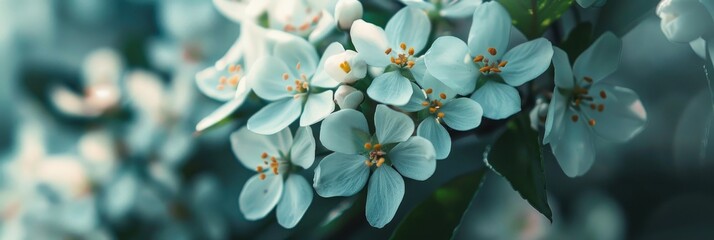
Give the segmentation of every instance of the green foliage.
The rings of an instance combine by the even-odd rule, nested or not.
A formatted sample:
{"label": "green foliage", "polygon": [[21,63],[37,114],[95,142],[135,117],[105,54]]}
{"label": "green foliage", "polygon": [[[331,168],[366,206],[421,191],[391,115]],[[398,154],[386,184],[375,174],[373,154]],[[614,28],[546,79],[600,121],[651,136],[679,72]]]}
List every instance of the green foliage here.
{"label": "green foliage", "polygon": [[660,1],[661,0],[610,0],[601,8],[600,15],[596,24],[596,32],[598,36],[603,32],[610,31],[616,35],[622,37],[635,27],[645,18],[654,14],[654,10]]}
{"label": "green foliage", "polygon": [[568,54],[570,62],[573,63],[578,56],[583,52],[592,44],[595,39],[593,33],[593,25],[590,23],[581,23],[576,26],[569,34],[565,41],[561,42],[560,48],[564,50]]}
{"label": "green foliage", "polygon": [[452,237],[454,230],[459,224],[463,215],[480,187],[486,172],[485,168],[458,177],[445,184],[432,193],[426,200],[415,207],[399,225],[392,235],[391,239],[448,239]]}
{"label": "green foliage", "polygon": [[509,13],[512,19],[513,25],[517,27],[520,31],[524,33],[528,39],[534,39],[542,36],[549,26],[558,20],[562,15],[570,6],[573,2],[573,0],[499,0]]}
{"label": "green foliage", "polygon": [[530,128],[530,122],[527,112],[522,112],[508,122],[506,131],[503,134],[495,143],[487,153],[484,160],[492,169],[502,176],[506,178],[514,189],[536,209],[552,221],[552,212],[547,202],[546,185],[540,146],[537,132]]}

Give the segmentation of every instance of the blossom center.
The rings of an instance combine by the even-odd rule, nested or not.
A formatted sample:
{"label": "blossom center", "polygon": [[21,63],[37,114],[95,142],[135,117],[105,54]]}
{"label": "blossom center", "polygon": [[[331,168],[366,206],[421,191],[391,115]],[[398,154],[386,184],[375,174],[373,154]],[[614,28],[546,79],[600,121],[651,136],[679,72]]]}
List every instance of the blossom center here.
{"label": "blossom center", "polygon": [[[605,108],[605,104],[599,101],[604,101],[607,97],[606,91],[602,90],[594,96],[590,94],[590,88],[593,82],[592,78],[586,76],[583,78],[585,85],[581,86],[576,85],[573,91],[572,97],[570,101],[570,105],[577,110],[580,111],[582,107],[589,107],[592,111],[603,112]],[[588,125],[592,126],[596,126],[596,120],[591,116],[587,121]],[[578,122],[580,118],[576,113],[571,116],[571,122]]]}
{"label": "blossom center", "polygon": [[301,35],[302,34],[306,34],[314,29],[317,25],[322,17],[323,13],[320,11],[315,11],[308,7],[305,11],[306,13],[302,19],[295,19],[292,15],[285,16],[285,21],[288,22],[283,28],[283,31],[290,33]]}
{"label": "blossom center", "polygon": [[[292,84],[288,83],[286,86],[286,91],[290,93],[294,94],[294,97],[297,98],[301,96],[305,93],[310,89],[310,85],[306,74],[302,74],[301,73],[300,78],[295,78]],[[288,81],[291,77],[292,76],[288,73],[283,73],[282,77],[283,81]],[[299,71],[301,67],[301,65],[298,61],[295,68]]]}
{"label": "blossom center", "polygon": [[259,175],[260,180],[264,180],[266,178],[266,174],[271,172],[275,175],[279,175],[282,172],[286,172],[289,167],[289,163],[285,160],[279,156],[270,156],[267,152],[263,152],[260,157],[263,159],[263,164],[256,167],[256,171],[260,174]]}
{"label": "blossom center", "polygon": [[444,118],[445,117],[445,113],[441,111],[440,110],[443,105],[442,101],[446,99],[447,95],[443,92],[439,93],[438,98],[437,97],[433,97],[432,94],[436,94],[433,90],[432,88],[429,88],[424,91],[428,95],[428,99],[434,99],[430,101],[425,101],[421,102],[422,106],[429,107],[429,113],[431,114],[435,114],[437,117],[437,121]]}
{"label": "blossom center", "polygon": [[216,87],[217,90],[224,90],[227,86],[232,88],[235,89],[240,81],[243,74],[242,67],[241,65],[231,64],[227,69],[227,75],[222,76],[219,78],[219,82],[217,86]]}
{"label": "blossom center", "polygon": [[345,62],[340,63],[339,67],[346,73],[349,73],[351,71],[351,67],[349,63],[347,61],[343,61]]}
{"label": "blossom center", "polygon": [[376,166],[376,167],[380,167],[384,164],[386,160],[385,161],[386,152],[382,151],[382,146],[378,143],[373,145],[369,142],[364,144],[364,148],[369,151],[368,158],[369,159],[365,160],[365,164],[369,167]]}
{"label": "blossom center", "polygon": [[473,58],[473,62],[474,62],[481,73],[484,74],[500,73],[502,68],[506,67],[508,63],[507,61],[503,61],[499,59],[495,59],[498,52],[496,48],[491,47],[486,50],[490,56],[478,55]]}
{"label": "blossom center", "polygon": [[398,50],[394,50],[391,48],[386,49],[384,53],[390,57],[391,63],[396,65],[400,67],[405,67],[412,68],[415,64],[415,51],[414,47],[408,47],[406,43],[402,42],[400,45]]}

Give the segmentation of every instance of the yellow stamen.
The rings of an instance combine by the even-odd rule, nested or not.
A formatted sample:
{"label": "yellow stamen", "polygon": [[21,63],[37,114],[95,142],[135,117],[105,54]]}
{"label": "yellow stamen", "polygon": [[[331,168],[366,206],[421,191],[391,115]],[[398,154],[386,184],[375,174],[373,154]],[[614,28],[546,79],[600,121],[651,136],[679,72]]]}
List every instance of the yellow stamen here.
{"label": "yellow stamen", "polygon": [[289,24],[288,24],[284,27],[284,31],[289,32],[295,31],[295,27],[293,25]]}
{"label": "yellow stamen", "polygon": [[433,89],[429,88],[425,90],[426,94],[431,94],[433,91]]}
{"label": "yellow stamen", "polygon": [[389,49],[386,49],[384,53],[387,55],[391,53],[392,52],[392,48],[387,48]]}
{"label": "yellow stamen", "polygon": [[371,167],[373,165],[372,161],[368,160],[365,160],[365,165],[368,165],[366,166]]}
{"label": "yellow stamen", "polygon": [[264,170],[262,166],[258,166],[256,169],[257,172],[262,172]]}
{"label": "yellow stamen", "polygon": [[293,87],[291,86],[287,86],[287,90],[288,92],[292,92],[293,91]]}
{"label": "yellow stamen", "polygon": [[574,114],[574,115],[571,116],[571,120],[574,122],[577,122],[579,118],[579,116]]}
{"label": "yellow stamen", "polygon": [[593,111],[594,110],[597,108],[596,104],[592,103],[591,102],[590,107]]}
{"label": "yellow stamen", "polygon": [[485,73],[489,71],[490,71],[491,68],[489,66],[485,66],[479,69],[479,71],[483,73]]}
{"label": "yellow stamen", "polygon": [[415,51],[413,47],[410,47],[408,51],[409,55],[414,55]]}
{"label": "yellow stamen", "polygon": [[351,67],[347,61],[342,62],[339,66],[345,73],[349,73],[351,71]]}
{"label": "yellow stamen", "polygon": [[278,169],[276,166],[274,169],[273,167],[273,172],[276,176],[277,175],[279,174]]}
{"label": "yellow stamen", "polygon": [[446,97],[447,97],[445,93],[441,92],[443,93],[439,93],[441,94],[439,95],[441,99],[446,99]]}
{"label": "yellow stamen", "polygon": [[492,48],[488,48],[488,52],[492,55],[495,56],[497,54],[497,50],[496,49],[491,47]]}
{"label": "yellow stamen", "polygon": [[221,84],[225,84],[227,81],[227,77],[223,76],[219,78],[219,83]]}
{"label": "yellow stamen", "polygon": [[400,47],[402,50],[406,50],[406,43],[402,42],[400,45]]}
{"label": "yellow stamen", "polygon": [[590,119],[588,123],[590,126],[595,126],[596,122],[594,119]]}
{"label": "yellow stamen", "polygon": [[299,70],[300,70],[301,67],[301,63],[299,61],[296,65],[296,69]]}
{"label": "yellow stamen", "polygon": [[445,117],[445,113],[441,112],[440,111],[437,115],[438,118],[444,118]]}
{"label": "yellow stamen", "polygon": [[501,68],[506,66],[508,62],[507,61],[504,61],[500,62],[498,66],[501,67]]}
{"label": "yellow stamen", "polygon": [[600,96],[602,99],[606,99],[607,97],[606,92],[603,90],[600,91]]}
{"label": "yellow stamen", "polygon": [[372,148],[372,144],[370,143],[366,143],[365,142],[364,147],[366,150],[371,150]]}
{"label": "yellow stamen", "polygon": [[429,104],[429,102],[425,101],[420,104],[423,106],[428,106]]}
{"label": "yellow stamen", "polygon": [[430,114],[431,113],[435,113],[436,112],[436,108],[432,107],[430,108],[429,109]]}
{"label": "yellow stamen", "polygon": [[269,155],[265,152],[264,151],[261,155],[262,160],[263,159],[266,159],[268,156]]}
{"label": "yellow stamen", "polygon": [[413,61],[408,61],[407,64],[408,69],[409,68],[413,68],[413,67],[415,64],[415,62]]}
{"label": "yellow stamen", "polygon": [[236,71],[236,65],[232,64],[231,64],[228,69],[229,72],[232,73]]}
{"label": "yellow stamen", "polygon": [[304,31],[308,30],[309,26],[310,26],[309,23],[305,23],[303,24],[299,27],[300,32],[301,31]]}
{"label": "yellow stamen", "polygon": [[266,175],[264,173],[260,173],[259,178],[260,180],[264,180],[266,177]]}
{"label": "yellow stamen", "polygon": [[285,72],[282,76],[283,80],[288,80],[289,79],[289,75],[286,73]]}
{"label": "yellow stamen", "polygon": [[373,147],[374,150],[377,151],[381,151],[381,144],[375,144]]}
{"label": "yellow stamen", "polygon": [[239,77],[238,75],[234,75],[234,76],[230,78],[229,83],[229,84],[233,86],[237,86],[237,85],[239,81]]}
{"label": "yellow stamen", "polygon": [[480,62],[484,60],[484,56],[482,55],[477,55],[473,60],[474,63]]}
{"label": "yellow stamen", "polygon": [[376,164],[378,168],[379,167],[380,167],[384,164],[385,160],[384,158],[379,158]]}
{"label": "yellow stamen", "polygon": [[604,111],[604,105],[602,104],[601,103],[598,107],[598,112],[600,112]]}
{"label": "yellow stamen", "polygon": [[499,68],[493,67],[489,70],[496,73],[500,73],[501,71]]}

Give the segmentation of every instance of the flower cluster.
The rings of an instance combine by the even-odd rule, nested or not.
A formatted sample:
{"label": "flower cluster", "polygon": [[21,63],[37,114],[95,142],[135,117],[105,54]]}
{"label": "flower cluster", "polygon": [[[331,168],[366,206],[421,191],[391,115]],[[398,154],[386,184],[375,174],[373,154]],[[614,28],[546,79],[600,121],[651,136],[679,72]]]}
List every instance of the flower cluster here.
{"label": "flower cluster", "polygon": [[[241,36],[222,59],[196,76],[198,86],[207,96],[227,103],[198,124],[197,131],[203,131],[229,117],[247,101],[252,92],[266,104],[249,116],[245,126],[231,135],[232,150],[243,165],[257,173],[245,183],[239,200],[241,212],[250,220],[264,218],[275,206],[278,222],[285,228],[295,227],[309,207],[313,198],[312,189],[300,170],[311,169],[316,158],[322,157],[315,168],[312,186],[320,197],[353,196],[366,187],[366,219],[372,226],[382,228],[392,220],[404,196],[405,186],[402,176],[421,181],[429,179],[436,170],[437,160],[450,157],[453,131],[469,131],[480,126],[483,117],[493,120],[506,119],[521,111],[524,102],[518,88],[543,75],[553,65],[555,69],[555,86],[547,113],[544,144],[549,144],[567,176],[583,175],[595,157],[591,133],[613,140],[627,140],[642,130],[646,117],[637,97],[631,90],[599,83],[617,68],[620,48],[619,40],[611,34],[605,34],[580,56],[572,69],[565,53],[543,37],[520,43],[511,39],[513,21],[505,8],[496,1],[443,1],[436,3],[404,0],[405,6],[391,17],[384,28],[361,19],[363,6],[356,0],[324,1],[307,1],[291,0],[273,4],[269,1],[242,1],[214,0],[215,5],[228,17],[241,25]],[[466,41],[452,36],[433,37],[432,19],[472,17],[472,22]],[[321,146],[334,153],[327,155],[315,153]],[[319,126],[319,141],[315,141],[312,126]],[[596,1],[577,1],[586,6],[594,5]],[[293,139],[290,126],[298,127]]]}

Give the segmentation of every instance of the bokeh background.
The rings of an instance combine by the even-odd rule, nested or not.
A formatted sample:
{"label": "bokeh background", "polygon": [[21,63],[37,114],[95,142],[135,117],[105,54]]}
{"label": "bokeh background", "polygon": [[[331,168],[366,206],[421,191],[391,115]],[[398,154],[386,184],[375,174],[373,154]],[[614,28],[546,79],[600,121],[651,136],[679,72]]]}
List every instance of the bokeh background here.
{"label": "bokeh background", "polygon": [[[239,118],[256,106],[248,105],[237,112],[236,119],[199,134],[194,132],[195,123],[221,105],[201,95],[195,85],[194,74],[219,59],[237,38],[240,27],[219,14],[208,0],[0,0],[0,169],[0,239],[174,239],[387,238],[404,215],[439,186],[462,173],[483,167],[482,152],[495,138],[496,131],[462,137],[454,145],[455,151],[447,160],[439,162],[436,174],[428,182],[407,181],[407,193],[394,221],[383,229],[370,228],[361,212],[349,212],[356,198],[316,198],[301,223],[294,230],[285,230],[276,223],[272,214],[260,221],[246,221],[238,210],[238,194],[251,172],[240,165],[231,152],[228,135],[244,123]],[[606,80],[633,89],[639,94],[648,114],[647,128],[625,145],[598,142],[598,156],[593,168],[583,178],[567,178],[547,151],[545,162],[550,204],[554,211],[553,224],[533,209],[501,178],[491,172],[466,214],[456,236],[462,239],[707,239],[714,235],[714,146],[711,127],[714,116],[702,60],[688,46],[670,43],[661,32],[658,17],[652,12],[624,37],[620,69]],[[564,36],[572,26],[567,23],[573,9],[558,24]],[[597,9],[585,10],[573,7],[586,18],[597,18]],[[380,7],[396,9],[401,5],[378,1]],[[340,216],[339,224],[324,225]],[[461,21],[460,29],[468,29],[468,23]],[[312,169],[304,175],[312,180]]]}

